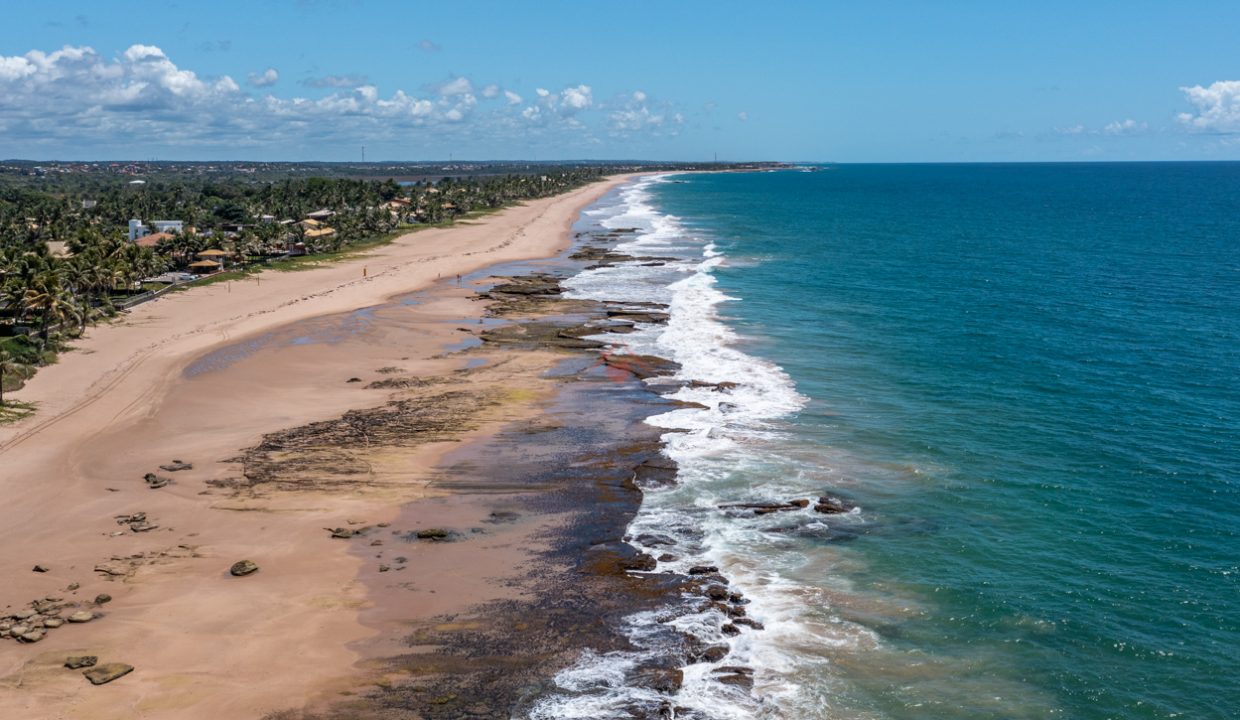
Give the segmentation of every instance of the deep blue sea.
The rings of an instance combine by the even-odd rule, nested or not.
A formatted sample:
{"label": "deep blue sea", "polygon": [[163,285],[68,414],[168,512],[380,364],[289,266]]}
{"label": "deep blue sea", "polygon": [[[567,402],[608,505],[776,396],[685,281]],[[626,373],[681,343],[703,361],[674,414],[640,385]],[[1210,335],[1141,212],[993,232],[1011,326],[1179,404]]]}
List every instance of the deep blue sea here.
{"label": "deep blue sea", "polygon": [[[679,258],[661,267],[631,265],[586,271],[569,282],[578,296],[667,302],[673,319],[625,338],[630,351],[663,354],[681,362],[683,379],[738,382],[729,389],[685,388],[675,396],[709,406],[656,417],[682,470],[675,488],[649,490],[632,530],[673,534],[680,555],[663,569],[716,563],[752,601],[748,612],[766,628],[727,638],[711,613],[681,615],[672,624],[733,649],[725,664],[755,668],[753,698],[715,681],[710,664],[690,665],[677,702],[682,717],[888,719],[1065,718],[1072,720],[1240,717],[1240,164],[843,165],[803,171],[667,176],[640,180],[588,211],[602,227],[640,229],[622,251]],[[562,674],[563,702],[542,708],[546,717],[614,717],[626,699],[624,654],[588,657]],[[817,497],[834,494],[859,506],[842,516],[804,511],[743,518],[718,510],[726,502]],[[643,626],[662,619],[634,616],[631,631],[640,647]]]}

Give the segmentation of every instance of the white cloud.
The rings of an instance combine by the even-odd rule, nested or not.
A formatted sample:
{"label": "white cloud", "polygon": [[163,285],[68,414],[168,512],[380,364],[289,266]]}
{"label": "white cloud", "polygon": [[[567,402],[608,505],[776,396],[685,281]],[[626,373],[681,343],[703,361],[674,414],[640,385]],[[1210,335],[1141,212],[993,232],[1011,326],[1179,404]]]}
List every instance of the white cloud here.
{"label": "white cloud", "polygon": [[37,67],[31,62],[25,58],[21,57],[0,57],[0,81],[11,81],[21,79],[30,76],[37,72]]}
{"label": "white cloud", "polygon": [[267,68],[263,73],[250,73],[247,78],[250,85],[254,87],[269,87],[275,84],[279,79],[279,74],[277,70],[273,68]]}
{"label": "white cloud", "polygon": [[1214,82],[1208,87],[1197,86],[1180,88],[1191,105],[1195,108],[1195,112],[1184,112],[1177,115],[1177,120],[1192,130],[1223,133],[1240,131],[1240,80]]}
{"label": "white cloud", "polygon": [[564,89],[561,94],[561,106],[565,114],[573,114],[581,110],[587,109],[593,104],[592,91],[589,86],[583,84],[577,86]]}
{"label": "white cloud", "polygon": [[1056,134],[1065,135],[1081,135],[1086,133],[1087,131],[1084,125],[1078,124],[1073,126],[1061,127],[1055,129]]}
{"label": "white cloud", "polygon": [[459,77],[439,85],[438,93],[444,96],[450,96],[465,95],[473,92],[473,88],[472,83],[466,77]]}
{"label": "white cloud", "polygon": [[743,122],[747,122],[749,118],[747,111],[742,111],[737,113],[737,117],[739,121]]}
{"label": "white cloud", "polygon": [[1142,132],[1148,129],[1148,125],[1142,122],[1138,122],[1132,119],[1126,119],[1122,121],[1115,121],[1110,123],[1103,128],[1103,133],[1109,135],[1128,135]]}
{"label": "white cloud", "polygon": [[425,52],[438,52],[442,49],[441,46],[429,39],[422,39],[417,44],[417,48]]}
{"label": "white cloud", "polygon": [[628,95],[621,95],[609,103],[608,123],[612,136],[627,137],[637,133],[645,133],[653,135],[676,135],[684,121],[683,113],[673,111],[668,103],[657,103],[652,107],[649,96],[640,90]]}
{"label": "white cloud", "polygon": [[185,155],[195,154],[194,148],[210,147],[229,152],[247,147],[313,148],[347,144],[363,137],[368,143],[408,143],[412,131],[426,143],[450,138],[484,138],[495,143],[539,137],[560,147],[596,143],[600,132],[674,133],[685,120],[669,103],[654,104],[643,91],[630,92],[600,105],[590,84],[577,84],[553,91],[544,87],[523,95],[494,83],[476,87],[469,77],[455,77],[412,94],[401,90],[385,95],[363,75],[329,75],[301,80],[300,85],[321,89],[313,97],[299,96],[292,88],[283,97],[271,91],[291,84],[273,67],[246,75],[244,88],[230,76],[204,76],[176,64],[158,45],[136,44],[113,56],[103,56],[90,47],[67,47],[51,52],[36,51],[0,58],[0,153],[36,154],[50,148],[103,153],[159,146],[180,148]]}

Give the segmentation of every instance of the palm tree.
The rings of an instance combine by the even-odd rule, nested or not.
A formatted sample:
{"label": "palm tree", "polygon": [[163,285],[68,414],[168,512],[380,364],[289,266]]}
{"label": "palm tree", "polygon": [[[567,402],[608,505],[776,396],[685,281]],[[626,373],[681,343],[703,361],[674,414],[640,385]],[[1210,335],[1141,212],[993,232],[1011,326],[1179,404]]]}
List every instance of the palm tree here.
{"label": "palm tree", "polygon": [[18,365],[12,354],[6,350],[0,348],[0,406],[4,406],[4,380],[7,375],[15,375],[18,371]]}
{"label": "palm tree", "polygon": [[22,292],[19,306],[23,314],[39,316],[40,325],[39,329],[40,351],[46,349],[52,327],[62,325],[71,320],[77,320],[80,311],[75,298],[64,286],[62,272],[48,269],[35,276]]}

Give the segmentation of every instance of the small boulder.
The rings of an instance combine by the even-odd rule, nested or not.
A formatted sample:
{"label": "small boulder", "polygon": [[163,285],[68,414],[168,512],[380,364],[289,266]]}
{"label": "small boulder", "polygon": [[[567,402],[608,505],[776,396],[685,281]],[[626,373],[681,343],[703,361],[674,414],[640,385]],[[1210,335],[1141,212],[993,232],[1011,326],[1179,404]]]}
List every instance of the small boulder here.
{"label": "small boulder", "polygon": [[32,569],[33,572],[40,573],[44,573],[49,572],[50,569],[47,567],[42,565],[36,564]]}
{"label": "small boulder", "polygon": [[725,666],[715,670],[716,678],[718,682],[739,687],[746,689],[751,689],[753,685],[752,670],[748,668],[733,666]]}
{"label": "small boulder", "polygon": [[31,643],[37,642],[43,639],[45,635],[45,630],[36,628],[17,636],[22,642]]}
{"label": "small boulder", "polygon": [[242,560],[233,564],[230,568],[230,575],[240,577],[250,575],[259,569],[258,565],[252,561],[248,560]]}
{"label": "small boulder", "polygon": [[150,489],[159,489],[167,486],[172,482],[170,478],[159,476],[153,473],[148,473],[144,475],[144,480]]}
{"label": "small boulder", "polygon": [[84,676],[94,685],[101,685],[117,679],[133,671],[133,667],[123,663],[104,663],[84,672]]}
{"label": "small boulder", "polygon": [[690,575],[704,575],[718,572],[719,568],[717,566],[709,565],[700,565],[689,568],[688,573]]}
{"label": "small boulder", "polygon": [[450,534],[447,530],[435,528],[419,530],[415,533],[416,538],[421,539],[426,539],[438,541],[449,539]]}
{"label": "small boulder", "polygon": [[193,467],[192,463],[184,462],[178,459],[174,459],[171,463],[158,466],[163,470],[171,472],[186,470],[191,470]]}
{"label": "small boulder", "polygon": [[848,512],[857,506],[837,496],[822,496],[818,500],[814,507],[815,512],[826,514],[840,514]]}
{"label": "small boulder", "polygon": [[89,611],[82,610],[73,613],[67,617],[68,622],[73,623],[84,623],[92,621],[95,617],[93,613]]}
{"label": "small boulder", "polygon": [[112,600],[112,596],[106,593],[101,593],[94,598],[94,603],[98,605],[106,604]]}
{"label": "small boulder", "polygon": [[335,528],[324,528],[330,532],[330,537],[334,539],[349,539],[353,537],[357,534],[356,531],[346,528],[339,527]]}
{"label": "small boulder", "polygon": [[95,666],[98,660],[97,656],[68,656],[63,666],[70,669],[77,669]]}
{"label": "small boulder", "polygon": [[65,622],[59,618],[53,618],[55,617],[44,620],[44,627],[50,629],[54,629],[59,627]]}
{"label": "small boulder", "polygon": [[713,600],[721,601],[727,599],[730,594],[727,588],[720,585],[710,585],[705,591],[706,596]]}

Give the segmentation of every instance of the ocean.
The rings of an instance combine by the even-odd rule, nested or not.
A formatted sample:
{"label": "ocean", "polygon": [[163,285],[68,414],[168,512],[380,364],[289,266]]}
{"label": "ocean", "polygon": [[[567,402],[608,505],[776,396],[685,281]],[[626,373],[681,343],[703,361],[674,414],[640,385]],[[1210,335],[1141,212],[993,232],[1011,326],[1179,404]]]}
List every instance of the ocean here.
{"label": "ocean", "polygon": [[[682,364],[678,379],[701,381],[670,396],[698,404],[654,417],[680,470],[675,486],[647,488],[629,537],[662,537],[675,543],[644,548],[656,556],[675,548],[659,572],[714,564],[749,601],[747,614],[765,627],[729,635],[718,612],[637,613],[625,621],[634,651],[586,655],[555,678],[560,691],[534,709],[535,718],[620,717],[643,690],[626,683],[625,673],[651,646],[652,628],[665,624],[732,649],[723,661],[688,665],[674,703],[681,718],[1062,719],[1240,718],[1240,163],[1149,164],[849,165],[761,173],[691,174],[643,178],[612,193],[587,211],[584,221],[608,229],[637,228],[617,249],[647,260],[586,270],[565,282],[574,297],[667,303],[671,320],[622,337],[618,351],[665,356]],[[757,515],[720,508],[721,504],[835,497],[848,511],[824,515],[809,508]],[[717,681],[719,665],[753,668],[753,691]]]}

